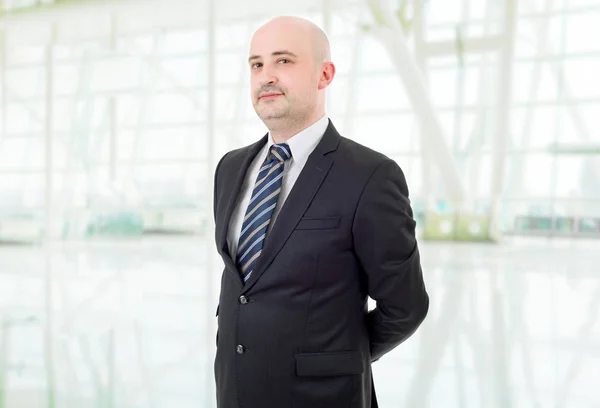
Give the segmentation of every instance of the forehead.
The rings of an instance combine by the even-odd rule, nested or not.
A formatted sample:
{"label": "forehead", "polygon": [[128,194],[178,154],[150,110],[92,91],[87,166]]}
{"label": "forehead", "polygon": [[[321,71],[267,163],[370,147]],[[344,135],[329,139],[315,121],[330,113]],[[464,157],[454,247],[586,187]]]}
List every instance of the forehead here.
{"label": "forehead", "polygon": [[279,25],[280,26],[268,27],[258,30],[252,38],[250,45],[250,54],[261,57],[269,57],[272,53],[284,50],[290,51],[300,57],[311,53],[311,41],[310,34],[305,30],[301,30],[296,27],[287,27]]}

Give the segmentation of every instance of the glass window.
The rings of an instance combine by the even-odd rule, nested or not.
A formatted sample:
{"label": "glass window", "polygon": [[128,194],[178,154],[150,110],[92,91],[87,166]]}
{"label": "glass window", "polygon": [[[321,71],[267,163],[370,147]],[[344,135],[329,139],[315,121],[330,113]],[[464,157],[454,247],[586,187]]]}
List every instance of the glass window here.
{"label": "glass window", "polygon": [[41,170],[44,161],[43,139],[35,137],[13,137],[2,140],[0,150],[0,169],[13,170],[24,168]]}
{"label": "glass window", "polygon": [[471,67],[465,66],[463,74],[463,105],[470,106],[485,102],[488,98],[488,93],[484,91],[487,81],[482,82],[481,77],[485,71],[486,77],[491,83],[494,79],[490,74],[495,71],[490,69],[485,69],[482,67]]}
{"label": "glass window", "polygon": [[79,18],[70,19],[68,24],[56,24],[58,42],[79,42],[83,39],[87,40],[92,39],[105,38],[110,36],[111,24],[110,22],[111,18],[111,13],[80,13]]}
{"label": "glass window", "polygon": [[515,153],[510,155],[506,163],[507,174],[505,187],[507,192],[507,196],[510,197],[515,193],[520,197],[542,198],[546,199],[552,196],[553,190],[553,177],[554,159],[552,155],[543,153],[532,153],[522,154]]}
{"label": "glass window", "polygon": [[464,4],[464,0],[451,0],[445,1],[436,0],[434,1],[430,1],[426,3],[427,24],[434,25],[445,23],[457,23],[461,20]]}
{"label": "glass window", "polygon": [[376,75],[362,76],[357,79],[358,88],[355,95],[357,112],[361,113],[368,112],[403,110],[410,109],[410,104],[404,86],[398,74],[393,73],[385,75]]}
{"label": "glass window", "polygon": [[373,149],[383,152],[384,154],[393,155],[402,152],[409,152],[411,149],[411,139],[420,137],[415,132],[415,119],[412,114],[397,114],[393,115],[362,116],[353,120],[351,128],[348,132],[352,139]]}
{"label": "glass window", "polygon": [[584,169],[585,159],[580,156],[560,155],[556,159],[556,181],[554,194],[560,198],[566,198],[587,195],[581,190],[585,190],[582,184],[584,174],[582,172]]}
{"label": "glass window", "polygon": [[542,17],[536,17],[526,18],[518,21],[515,52],[516,58],[529,58],[542,56],[555,55],[559,53],[561,49],[563,32],[564,16],[544,16]]}
{"label": "glass window", "polygon": [[533,107],[516,108],[511,118],[512,122],[511,141],[512,139],[512,149],[523,150],[547,148],[554,143],[559,132],[557,128],[559,109],[555,106],[545,106]]}
{"label": "glass window", "polygon": [[452,106],[456,105],[457,89],[457,70],[454,68],[449,68],[447,69],[437,69],[429,71],[429,84],[428,86],[430,98],[435,106],[442,107]]}
{"label": "glass window", "polygon": [[[383,72],[389,72],[395,70],[388,49],[376,38],[370,35],[368,35],[362,39],[363,43],[361,45],[360,71],[362,75],[367,75],[374,72],[380,73]],[[352,53],[351,48],[347,51],[348,63],[352,60]]]}
{"label": "glass window", "polygon": [[473,151],[473,149],[478,150],[479,142],[484,136],[483,131],[483,127],[480,119],[478,119],[474,111],[463,111],[459,119],[460,121],[460,133],[454,139],[458,141],[455,146],[458,151],[462,151],[466,153]]}
{"label": "glass window", "polygon": [[[52,148],[52,162],[54,169],[58,170],[73,169],[81,170],[82,160],[75,160],[74,153],[77,147],[77,142],[68,143],[72,140],[72,135],[68,133],[60,135],[55,132],[54,135],[54,142]],[[40,138],[36,143],[43,144],[43,139]]]}
{"label": "glass window", "polygon": [[[569,141],[576,140],[583,142],[600,143],[600,120],[597,118],[600,111],[600,101],[593,103],[584,103],[571,105],[562,109],[563,119],[563,132],[560,139]],[[580,132],[580,128],[585,129],[585,134]]]}
{"label": "glass window", "polygon": [[[206,157],[206,153],[204,147],[197,151],[191,151],[192,146],[197,144],[193,143],[197,136],[195,134],[198,128],[184,127],[166,127],[161,129],[147,129],[143,131],[136,155],[136,157],[147,160],[156,159],[169,159],[202,157]],[[201,132],[198,136],[202,136]]]}
{"label": "glass window", "polygon": [[230,137],[238,142],[234,146],[233,144],[232,148],[242,147],[256,142],[262,138],[263,136],[267,134],[268,130],[259,118],[255,114],[252,119],[245,121],[241,126],[230,128],[231,133],[222,135],[218,133],[219,137]]}
{"label": "glass window", "polygon": [[598,35],[594,35],[593,33],[597,32],[600,19],[600,8],[599,10],[582,13],[571,14],[567,17],[566,46],[568,53],[588,52],[599,51],[600,49],[600,41],[598,41]]}
{"label": "glass window", "polygon": [[142,106],[148,106],[148,96],[143,93],[125,93],[123,94],[119,94],[115,96],[116,109],[116,113],[118,124],[118,129],[121,131],[125,129],[130,129],[137,126],[141,122],[140,117],[140,110],[142,110]]}
{"label": "glass window", "polygon": [[[330,39],[331,55],[332,61],[336,67],[336,77],[333,82],[338,81],[343,76],[349,74],[351,70],[361,67],[365,65],[362,61],[364,62],[363,53],[361,53],[357,56],[354,55],[356,49],[365,50],[364,39],[356,40],[353,38],[346,38],[342,39]],[[357,49],[355,42],[357,41],[361,41],[361,43]],[[355,68],[354,63],[359,66]]]}
{"label": "glass window", "polygon": [[171,55],[188,54],[194,52],[207,51],[207,35],[206,30],[202,29],[191,30],[190,28],[186,30],[178,30],[168,31],[159,37],[158,42],[160,45],[160,51],[161,55]]}
{"label": "glass window", "polygon": [[168,124],[196,122],[206,119],[206,105],[200,102],[198,97],[183,94],[176,92],[171,93],[156,93],[148,96],[148,102],[145,113],[145,122],[149,124]]}
{"label": "glass window", "polygon": [[600,71],[600,57],[590,57],[588,58],[567,59],[564,63],[564,71],[565,85],[569,89],[571,97],[584,99],[589,98],[600,98],[600,80],[598,80],[598,74]]}
{"label": "glass window", "polygon": [[33,21],[25,21],[21,20],[18,24],[11,24],[10,29],[6,31],[6,41],[7,49],[32,46],[37,47],[43,47],[43,45],[47,44],[47,40],[50,36],[51,32],[51,25],[47,24],[42,25]]}
{"label": "glass window", "polygon": [[137,157],[138,152],[138,148],[142,135],[142,131],[128,131],[122,130],[118,132],[117,139],[117,154],[118,160],[131,160]]}
{"label": "glass window", "polygon": [[8,173],[0,173],[0,201],[0,208],[4,208],[15,212],[19,212],[26,209],[22,207],[40,207],[44,204],[45,184],[45,176],[41,173],[24,173],[20,174]]}
{"label": "glass window", "polygon": [[[247,21],[235,21],[228,24],[221,24],[217,25],[215,38],[216,44],[216,48],[220,53],[220,50],[228,50],[235,49],[244,50],[246,53],[249,46],[252,33],[254,31],[251,22]],[[206,38],[203,42],[207,42]]]}
{"label": "glass window", "polygon": [[216,80],[218,84],[237,84],[241,81],[239,80],[249,76],[250,72],[249,71],[248,56],[247,52],[224,52],[222,53],[218,53],[215,58]]}
{"label": "glass window", "polygon": [[353,35],[359,29],[359,25],[356,21],[356,16],[360,13],[360,9],[355,6],[350,5],[346,6],[345,5],[343,10],[336,10],[336,12],[331,14],[330,26],[327,33],[330,39],[331,40],[337,37],[348,37]]}
{"label": "glass window", "polygon": [[353,91],[349,88],[356,86],[355,82],[351,82],[348,78],[342,77],[338,77],[332,82],[326,92],[327,104],[328,109],[327,113],[334,115],[343,115],[347,110],[349,106],[349,102],[355,102],[348,99],[348,93]]}
{"label": "glass window", "polygon": [[566,10],[573,9],[581,9],[586,6],[598,6],[598,4],[597,0],[571,0],[567,1],[565,0],[565,8]]}
{"label": "glass window", "polygon": [[245,116],[247,107],[246,105],[251,104],[249,89],[245,87],[241,88],[236,86],[223,87],[218,88],[215,97],[215,113],[217,121],[243,121]]}
{"label": "glass window", "polygon": [[39,132],[43,131],[45,110],[43,102],[36,102],[30,101],[26,103],[12,102],[6,104],[6,128],[8,133],[16,133],[27,134],[33,132]]}
{"label": "glass window", "polygon": [[38,45],[21,45],[17,47],[11,47],[6,50],[6,62],[9,69],[12,65],[33,64],[41,64],[45,62],[46,58],[46,52],[45,47]]}
{"label": "glass window", "polygon": [[518,102],[543,101],[555,101],[557,98],[557,92],[558,88],[555,67],[551,67],[546,63],[525,61],[527,62],[518,62],[514,64],[513,81],[513,101]]}
{"label": "glass window", "polygon": [[[477,177],[475,178],[476,184],[471,187],[477,188],[472,194],[478,197],[490,198],[494,192],[493,189],[493,179],[492,175],[493,167],[493,154],[482,154],[475,160],[470,160],[470,165],[466,175],[470,175],[477,174]],[[469,179],[473,180],[473,176]]]}
{"label": "glass window", "polygon": [[46,76],[44,68],[42,66],[38,67],[16,68],[6,70],[6,81],[10,86],[8,96],[9,94],[9,99],[20,100],[35,97],[41,97],[45,92]]}
{"label": "glass window", "polygon": [[[79,79],[84,82],[83,86],[79,88],[87,89],[94,92],[111,91],[137,87],[139,85],[140,61],[137,57],[114,57],[116,58],[100,59],[95,60],[89,64],[88,68],[91,72],[84,69],[80,74],[85,77]],[[86,83],[89,79],[89,85]]]}
{"label": "glass window", "polygon": [[142,67],[143,71],[147,73],[143,78],[147,78],[144,85],[146,88],[157,89],[168,89],[184,87],[204,87],[208,85],[208,61],[206,55],[199,55],[195,56],[191,56],[172,58],[163,58],[152,62],[146,61]]}
{"label": "glass window", "polygon": [[80,65],[73,63],[58,63],[53,66],[53,88],[54,95],[74,95],[81,87],[80,77],[82,72],[82,68]]}

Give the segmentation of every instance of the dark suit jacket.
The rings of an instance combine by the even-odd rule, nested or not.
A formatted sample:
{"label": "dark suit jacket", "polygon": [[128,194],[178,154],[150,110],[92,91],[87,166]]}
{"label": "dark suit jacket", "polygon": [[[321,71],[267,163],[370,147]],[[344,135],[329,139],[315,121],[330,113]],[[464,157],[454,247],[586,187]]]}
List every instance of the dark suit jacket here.
{"label": "dark suit jacket", "polygon": [[[252,275],[245,285],[228,251],[226,241],[229,222],[248,167],[266,141],[266,136],[253,145],[229,152],[221,160],[216,169],[214,198],[217,248],[225,263],[218,306],[217,348],[214,368],[218,408],[377,408],[370,365],[412,335],[427,315],[429,302],[422,275],[413,219],[405,177],[397,164],[383,155],[342,137],[330,121],[326,132],[309,159],[289,195],[264,245],[262,253]],[[376,308],[368,313],[367,296],[376,301]]]}

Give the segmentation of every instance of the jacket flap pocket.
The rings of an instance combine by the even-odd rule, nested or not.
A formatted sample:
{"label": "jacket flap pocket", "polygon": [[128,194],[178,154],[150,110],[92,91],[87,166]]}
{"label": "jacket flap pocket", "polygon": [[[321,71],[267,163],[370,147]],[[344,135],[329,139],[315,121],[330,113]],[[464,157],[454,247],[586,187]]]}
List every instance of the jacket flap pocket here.
{"label": "jacket flap pocket", "polygon": [[296,229],[300,230],[305,229],[334,229],[339,227],[341,219],[341,217],[337,216],[330,217],[310,218],[302,218],[297,225]]}
{"label": "jacket flap pocket", "polygon": [[296,354],[296,371],[298,376],[333,376],[362,374],[364,371],[364,365],[362,355],[359,351],[347,351],[343,352],[313,353]]}

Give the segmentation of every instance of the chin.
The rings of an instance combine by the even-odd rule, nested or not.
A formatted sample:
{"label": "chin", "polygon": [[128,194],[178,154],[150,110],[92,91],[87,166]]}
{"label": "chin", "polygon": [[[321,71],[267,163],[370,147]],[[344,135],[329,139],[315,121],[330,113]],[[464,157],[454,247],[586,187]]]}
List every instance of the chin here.
{"label": "chin", "polygon": [[287,116],[287,111],[283,109],[266,109],[262,108],[264,109],[256,109],[256,112],[259,117],[263,120],[270,120],[279,119],[283,118]]}
{"label": "chin", "polygon": [[284,115],[277,115],[270,113],[268,114],[263,114],[259,115],[260,119],[264,122],[266,122],[284,118],[286,116]]}

